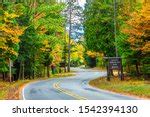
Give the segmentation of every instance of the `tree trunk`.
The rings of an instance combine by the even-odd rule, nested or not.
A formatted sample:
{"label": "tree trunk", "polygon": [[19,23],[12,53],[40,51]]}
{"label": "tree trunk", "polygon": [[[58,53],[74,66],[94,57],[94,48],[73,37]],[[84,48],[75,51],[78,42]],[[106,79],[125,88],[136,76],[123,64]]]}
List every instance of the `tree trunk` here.
{"label": "tree trunk", "polygon": [[114,76],[113,70],[111,68],[110,73],[111,74],[109,75]]}
{"label": "tree trunk", "polygon": [[71,1],[69,1],[69,35],[68,48],[68,69],[67,67],[69,73],[70,71],[70,58],[71,54],[70,56],[71,52],[71,35],[72,25],[72,21],[71,20],[72,14]]}
{"label": "tree trunk", "polygon": [[136,61],[136,70],[137,76],[140,74],[139,69],[138,63]]}
{"label": "tree trunk", "polygon": [[24,81],[24,63],[23,61],[22,68],[22,77]]}
{"label": "tree trunk", "polygon": [[107,65],[107,81],[110,81],[110,74],[109,65]]}
{"label": "tree trunk", "polygon": [[2,73],[3,77],[3,81],[5,81],[5,79],[6,73],[4,72]]}
{"label": "tree trunk", "polygon": [[47,76],[49,79],[50,75],[49,70],[50,70],[48,65],[47,67]]}
{"label": "tree trunk", "polygon": [[11,84],[12,80],[12,70],[11,63],[12,65],[11,60],[11,59],[9,57],[9,80]]}
{"label": "tree trunk", "polygon": [[35,77],[35,71],[33,69],[32,76],[33,80]]}
{"label": "tree trunk", "polygon": [[22,66],[22,61],[20,62],[19,71],[19,79],[21,79]]}
{"label": "tree trunk", "polygon": [[46,77],[46,70],[44,65],[44,77]]}
{"label": "tree trunk", "polygon": [[64,70],[65,74],[67,72],[66,67],[65,65]]}
{"label": "tree trunk", "polygon": [[127,65],[128,71],[130,74],[131,72],[131,70],[129,65]]}

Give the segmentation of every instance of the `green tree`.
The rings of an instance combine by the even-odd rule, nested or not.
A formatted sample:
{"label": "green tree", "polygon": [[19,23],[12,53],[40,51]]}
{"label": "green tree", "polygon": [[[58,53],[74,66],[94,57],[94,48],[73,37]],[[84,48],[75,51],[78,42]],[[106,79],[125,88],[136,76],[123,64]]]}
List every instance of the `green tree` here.
{"label": "green tree", "polygon": [[53,52],[52,51],[58,43],[62,43],[63,39],[62,40],[64,28],[63,27],[64,21],[62,16],[61,15],[61,11],[63,10],[64,6],[63,4],[54,3],[50,5],[45,3],[41,4],[37,4],[39,3],[37,2],[32,9],[28,6],[26,6],[26,9],[22,17],[18,18],[18,22],[27,27],[25,33],[21,36],[20,51],[18,61],[20,61],[20,69],[22,65],[22,63],[25,64],[25,76],[30,77],[31,75],[34,79],[34,76],[38,74],[38,72],[39,72],[43,71],[41,70],[42,66],[45,67],[47,67],[47,75],[49,78],[49,67],[52,61],[53,56],[51,52]]}
{"label": "green tree", "polygon": [[84,37],[85,35],[86,46],[87,44],[88,49],[95,51],[104,53],[105,56],[115,56],[115,48],[114,41],[115,43],[114,34],[114,29],[113,12],[113,6],[112,1],[108,1],[94,0],[95,1],[87,2],[84,13],[85,15],[85,20],[84,25],[85,33]]}

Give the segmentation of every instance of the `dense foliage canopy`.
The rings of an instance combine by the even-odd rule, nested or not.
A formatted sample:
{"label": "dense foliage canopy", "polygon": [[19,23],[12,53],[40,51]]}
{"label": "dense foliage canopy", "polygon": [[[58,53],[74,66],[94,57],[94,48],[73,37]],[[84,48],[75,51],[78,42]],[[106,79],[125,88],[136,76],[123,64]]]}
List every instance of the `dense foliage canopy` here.
{"label": "dense foliage canopy", "polygon": [[[149,17],[150,11],[150,3],[146,0],[116,0],[116,4],[115,1],[111,0],[91,0],[93,1],[89,1],[86,3],[85,12],[85,19],[84,23],[85,35],[85,39],[86,45],[88,50],[99,52],[104,54],[104,56],[114,57],[115,55],[115,48],[117,48],[117,51],[120,57],[122,57],[124,66],[125,66],[127,72],[132,73],[136,73],[139,77],[139,75],[143,74],[149,77],[150,71],[150,40],[149,42],[150,34],[150,21]],[[115,36],[115,25],[117,29],[116,32],[116,39]],[[117,21],[116,26],[115,24],[115,20]]]}

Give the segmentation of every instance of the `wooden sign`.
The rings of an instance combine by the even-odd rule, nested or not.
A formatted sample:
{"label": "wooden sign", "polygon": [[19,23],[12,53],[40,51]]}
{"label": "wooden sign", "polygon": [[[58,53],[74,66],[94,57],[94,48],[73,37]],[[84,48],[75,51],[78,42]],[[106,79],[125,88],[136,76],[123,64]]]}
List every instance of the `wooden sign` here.
{"label": "wooden sign", "polygon": [[109,68],[113,70],[113,69],[116,70],[121,70],[121,59],[119,58],[110,58],[109,61]]}
{"label": "wooden sign", "polygon": [[114,71],[112,70],[118,70],[119,75],[118,73],[118,75],[121,80],[124,80],[123,71],[122,63],[122,59],[119,57],[104,57],[105,61],[106,59],[107,66],[106,64],[107,70],[107,80],[110,81],[110,77],[112,72]]}

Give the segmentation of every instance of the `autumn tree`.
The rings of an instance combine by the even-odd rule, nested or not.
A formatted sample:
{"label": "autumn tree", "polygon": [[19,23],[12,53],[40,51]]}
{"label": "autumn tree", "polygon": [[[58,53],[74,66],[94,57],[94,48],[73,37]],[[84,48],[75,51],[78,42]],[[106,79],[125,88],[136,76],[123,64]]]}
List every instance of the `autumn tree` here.
{"label": "autumn tree", "polygon": [[1,59],[0,66],[1,66],[0,68],[0,72],[7,72],[8,70],[9,60],[15,61],[16,60],[18,56],[19,44],[20,41],[19,36],[23,34],[23,28],[20,27],[16,22],[16,18],[19,17],[19,14],[16,14],[16,12],[11,10],[16,6],[10,6],[10,4],[1,4],[0,9],[0,15],[1,13],[0,20],[0,51]]}
{"label": "autumn tree", "polygon": [[[20,44],[20,60],[23,61],[24,61],[25,65],[27,65],[25,69],[26,74],[34,77],[36,73],[37,74],[42,71],[41,68],[46,67],[47,67],[47,77],[49,77],[50,76],[49,71],[50,73],[50,69],[49,68],[51,63],[52,63],[56,56],[53,55],[53,53],[56,48],[55,46],[59,44],[63,41],[62,36],[63,38],[63,30],[64,32],[63,23],[63,18],[60,14],[63,8],[63,4],[60,4],[54,3],[50,5],[45,3],[41,4],[35,3],[33,4],[37,4],[30,10],[29,11],[30,7],[28,6],[26,6],[26,10],[27,9],[23,16],[18,19],[19,22],[23,22],[24,24],[22,25],[27,25],[27,28],[24,34],[21,38],[22,40]],[[43,65],[45,66],[41,67],[43,63]]]}
{"label": "autumn tree", "polygon": [[75,66],[76,67],[84,64],[84,52],[85,50],[82,44],[78,43],[79,42],[72,41],[72,42],[71,46],[72,44],[71,48],[72,46],[71,51],[71,65]]}
{"label": "autumn tree", "polygon": [[[129,42],[132,52],[133,54],[134,52],[134,56],[136,59],[136,70],[139,75],[140,73],[139,67],[142,63],[144,70],[143,72],[150,73],[149,71],[150,57],[149,59],[150,49],[150,40],[149,42],[150,34],[150,19],[148,14],[150,14],[150,6],[149,2],[148,4],[143,3],[142,8],[132,13],[131,13],[130,17],[131,17],[130,19],[126,21],[127,25],[127,27],[123,29],[122,29],[124,33],[128,35],[129,37],[127,41]],[[146,68],[147,66],[147,70]]]}
{"label": "autumn tree", "polygon": [[[8,71],[8,58],[10,58],[14,63],[15,72],[16,76],[16,81],[19,77],[20,79],[29,78],[33,78],[36,76],[42,76],[43,68],[47,67],[47,76],[49,77],[50,70],[49,68],[51,63],[55,61],[58,65],[61,60],[62,56],[62,52],[57,49],[63,50],[64,40],[64,19],[61,13],[64,8],[64,4],[60,3],[56,3],[56,1],[54,0],[48,0],[45,2],[44,0],[38,1],[40,0],[30,0],[24,1],[20,0],[8,1],[3,0],[2,2],[2,6],[0,8],[0,12],[1,16],[0,19],[1,39],[0,46],[1,50],[0,51],[2,56],[1,65],[2,67],[0,72],[3,72]],[[23,31],[24,28],[24,33]]]}

